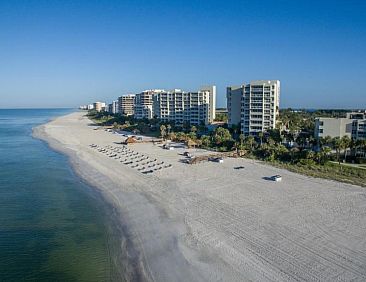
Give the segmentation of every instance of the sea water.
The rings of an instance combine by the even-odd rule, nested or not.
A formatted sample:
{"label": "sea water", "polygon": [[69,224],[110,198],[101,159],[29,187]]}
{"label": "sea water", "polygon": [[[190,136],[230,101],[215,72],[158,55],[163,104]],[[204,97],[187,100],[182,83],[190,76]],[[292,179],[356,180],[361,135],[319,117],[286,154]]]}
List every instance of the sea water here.
{"label": "sea water", "polygon": [[107,215],[105,204],[94,190],[80,180],[73,172],[65,156],[50,149],[46,143],[32,137],[32,128],[53,118],[72,111],[64,109],[17,109],[15,110],[0,110],[0,281],[108,281],[113,280],[113,268],[110,256],[111,245]]}

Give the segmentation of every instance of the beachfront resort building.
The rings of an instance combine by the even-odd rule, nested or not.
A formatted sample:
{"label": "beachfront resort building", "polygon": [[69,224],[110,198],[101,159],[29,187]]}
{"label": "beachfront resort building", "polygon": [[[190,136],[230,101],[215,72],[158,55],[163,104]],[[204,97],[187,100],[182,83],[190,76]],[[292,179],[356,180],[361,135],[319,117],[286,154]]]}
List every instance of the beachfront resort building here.
{"label": "beachfront resort building", "polygon": [[315,119],[315,126],[314,135],[316,139],[327,136],[333,137],[340,137],[347,136],[353,139],[366,139],[366,112],[352,112],[347,114],[345,118],[339,118],[319,117]]}
{"label": "beachfront resort building", "polygon": [[178,125],[188,124],[195,125],[203,124],[207,125],[213,122],[215,117],[216,97],[216,86],[210,86],[208,87],[204,87],[200,90],[196,92],[185,92],[179,89],[177,89],[170,91],[163,91],[153,95],[153,115],[164,122],[173,122]]}
{"label": "beachfront resort building", "polygon": [[209,97],[209,102],[208,117],[209,123],[211,123],[215,120],[216,116],[216,86],[214,85],[210,85],[212,86],[203,86],[200,91],[203,92],[208,93]]}
{"label": "beachfront resort building", "polygon": [[142,92],[135,95],[134,113],[134,117],[137,119],[142,119],[144,118],[151,119],[154,117],[153,110],[153,96],[166,91],[158,89],[153,89],[151,90],[146,90]]}
{"label": "beachfront resort building", "polygon": [[231,87],[227,87],[227,100],[228,120],[228,124],[230,128],[234,125],[239,125],[241,121],[241,102],[243,95],[244,91],[244,87],[242,86],[229,86]]}
{"label": "beachfront resort building", "polygon": [[93,105],[93,109],[98,112],[105,111],[106,107],[106,104],[103,102],[94,102]]}
{"label": "beachfront resort building", "polygon": [[[159,89],[146,90],[140,93],[133,95],[120,96],[117,103],[117,100],[110,104],[107,110],[112,113],[119,113],[125,115],[132,115],[137,119],[148,119],[157,118],[167,122],[173,122],[179,125],[187,124],[198,125],[203,124],[207,125],[213,123],[215,118],[216,96],[216,86],[206,86],[195,92],[185,92],[179,89],[176,89],[172,91],[167,91]],[[101,105],[97,104],[97,108],[101,108]]]}
{"label": "beachfront resort building", "polygon": [[120,96],[118,99],[118,111],[120,114],[129,116],[134,115],[135,97],[135,95],[131,94],[129,95]]}
{"label": "beachfront resort building", "polygon": [[231,126],[240,123],[242,133],[247,136],[250,135],[258,135],[259,132],[263,132],[267,130],[275,128],[279,112],[280,88],[280,80],[258,80],[238,86],[227,87],[227,100],[229,124]]}
{"label": "beachfront resort building", "polygon": [[112,103],[108,104],[108,112],[113,114],[117,114],[118,112],[118,101],[113,101]]}

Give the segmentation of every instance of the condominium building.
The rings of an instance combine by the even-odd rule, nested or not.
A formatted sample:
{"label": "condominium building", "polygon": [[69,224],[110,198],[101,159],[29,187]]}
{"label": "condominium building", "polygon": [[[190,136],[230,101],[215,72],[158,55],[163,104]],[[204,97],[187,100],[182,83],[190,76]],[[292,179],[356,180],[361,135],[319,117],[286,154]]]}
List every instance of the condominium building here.
{"label": "condominium building", "polygon": [[194,92],[185,92],[179,89],[168,92],[160,92],[153,96],[153,112],[156,117],[166,122],[174,122],[178,125],[182,125],[185,123],[192,125],[208,124],[213,122],[215,116],[216,98],[216,87],[214,86],[202,88],[200,91]]}
{"label": "condominium building", "polygon": [[366,139],[366,112],[362,112],[364,113],[351,113],[347,116],[352,119],[352,138],[357,140],[362,139]]}
{"label": "condominium building", "polygon": [[132,94],[128,95],[120,96],[118,99],[118,112],[123,115],[128,115],[126,116],[134,115],[135,97],[135,95],[130,95]]}
{"label": "condominium building", "polygon": [[200,91],[202,92],[209,93],[209,101],[208,106],[209,104],[208,113],[208,119],[209,123],[211,123],[215,120],[216,116],[216,86],[214,85],[210,85],[212,86],[203,86]]}
{"label": "condominium building", "polygon": [[323,137],[329,136],[333,138],[347,136],[353,139],[362,139],[366,138],[366,113],[358,112],[352,112],[347,114],[345,118],[339,118],[319,117],[315,119],[315,128],[314,135],[316,139]]}
{"label": "condominium building", "polygon": [[104,102],[94,102],[93,105],[93,109],[97,111],[98,112],[104,111],[106,106]]}
{"label": "condominium building", "polygon": [[[245,135],[258,135],[259,132],[263,132],[270,129],[274,129],[276,125],[276,121],[279,113],[280,87],[280,80],[260,80],[256,81],[252,81],[248,84],[244,84],[238,87],[227,87],[227,101],[228,107],[229,125],[239,124],[239,111],[240,113],[241,132]],[[239,96],[241,101],[239,102]]]}
{"label": "condominium building", "polygon": [[112,103],[108,104],[108,112],[114,114],[118,113],[118,101],[113,101]]}
{"label": "condominium building", "polygon": [[151,119],[154,117],[153,110],[153,96],[166,91],[163,90],[155,89],[153,90],[146,90],[140,93],[135,95],[134,113],[134,117],[137,119],[142,119],[144,118]]}
{"label": "condominium building", "polygon": [[227,87],[227,100],[228,120],[228,124],[230,127],[234,125],[239,125],[241,121],[241,102],[244,92],[244,86],[229,86],[231,87]]}

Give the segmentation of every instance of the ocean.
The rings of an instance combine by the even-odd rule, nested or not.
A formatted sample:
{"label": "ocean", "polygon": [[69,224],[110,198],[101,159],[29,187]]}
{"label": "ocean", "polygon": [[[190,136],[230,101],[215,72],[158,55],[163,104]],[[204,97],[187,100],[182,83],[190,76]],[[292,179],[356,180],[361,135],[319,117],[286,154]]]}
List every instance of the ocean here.
{"label": "ocean", "polygon": [[113,281],[114,269],[110,253],[113,243],[109,218],[106,205],[96,191],[85,183],[74,174],[65,156],[50,149],[46,143],[32,137],[32,128],[53,118],[73,111],[69,109],[17,109],[15,110],[0,110],[0,281]]}

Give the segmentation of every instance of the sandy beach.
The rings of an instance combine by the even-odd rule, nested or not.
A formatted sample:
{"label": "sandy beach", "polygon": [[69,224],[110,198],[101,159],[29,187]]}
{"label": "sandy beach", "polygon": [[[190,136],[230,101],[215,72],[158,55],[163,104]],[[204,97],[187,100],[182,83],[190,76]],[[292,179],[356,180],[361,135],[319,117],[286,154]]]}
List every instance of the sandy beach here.
{"label": "sandy beach", "polygon": [[[144,281],[366,281],[366,188],[326,180],[311,178],[269,166],[254,160],[226,158],[223,163],[207,162],[191,165],[181,162],[186,149],[178,146],[173,150],[164,150],[160,146],[149,143],[124,146],[120,144],[124,137],[99,129],[80,111],[56,119],[34,130],[34,135],[48,142],[51,147],[68,155],[75,170],[82,178],[101,191],[102,195],[115,209],[115,215],[118,219],[117,226],[126,236],[121,243],[120,256],[116,257],[127,280]],[[269,181],[268,176],[282,174],[282,182]],[[189,149],[193,155],[204,154],[203,150]]]}

